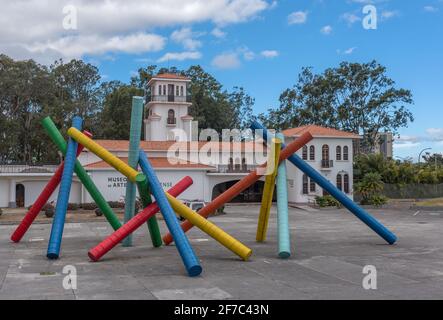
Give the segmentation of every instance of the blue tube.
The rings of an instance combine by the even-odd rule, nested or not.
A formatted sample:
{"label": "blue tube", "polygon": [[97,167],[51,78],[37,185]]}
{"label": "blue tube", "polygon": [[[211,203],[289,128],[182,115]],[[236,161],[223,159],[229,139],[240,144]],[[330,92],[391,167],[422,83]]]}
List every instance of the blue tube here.
{"label": "blue tube", "polygon": [[[336,199],[345,207],[350,211],[358,218],[371,228],[376,233],[390,244],[394,244],[397,240],[396,236],[379,222],[360,207],[313,168],[304,161],[297,155],[293,154],[287,159],[299,169],[307,175]],[[267,141],[268,133],[266,129],[258,122],[254,121],[251,125],[251,130],[262,130],[264,141]],[[282,143],[282,149],[286,146]]]}
{"label": "blue tube", "polygon": [[[289,258],[291,254],[290,243],[290,237],[288,215],[288,205],[287,184],[286,161],[282,161],[279,165],[277,175],[277,214],[278,234],[278,238],[279,252],[278,254],[280,258]],[[284,136],[281,132],[275,135],[279,139],[284,143]]]}
{"label": "blue tube", "polygon": [[180,226],[173,210],[153,169],[146,155],[143,150],[140,150],[139,155],[139,164],[143,172],[147,177],[153,194],[175,243],[189,276],[197,276],[202,272],[202,268],[185,234]]}
{"label": "blue tube", "polygon": [[[56,259],[59,257],[66,214],[68,206],[70,191],[72,183],[72,179],[76,160],[76,154],[78,143],[70,137],[69,139],[64,161],[64,167],[61,179],[57,201],[48,245],[47,258],[52,259]],[[72,127],[81,130],[82,126],[82,119],[79,117],[74,117],[72,121]]]}

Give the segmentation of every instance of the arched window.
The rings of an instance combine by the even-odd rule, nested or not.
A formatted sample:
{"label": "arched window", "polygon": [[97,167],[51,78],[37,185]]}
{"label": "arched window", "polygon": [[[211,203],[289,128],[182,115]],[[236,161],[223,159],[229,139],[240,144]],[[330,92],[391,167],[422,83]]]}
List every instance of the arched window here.
{"label": "arched window", "polygon": [[349,150],[348,146],[344,146],[343,149],[343,160],[348,161],[349,159]]}
{"label": "arched window", "polygon": [[169,109],[168,111],[167,124],[174,124],[176,123],[175,118],[175,111],[173,109]]}
{"label": "arched window", "polygon": [[315,159],[315,148],[312,144],[309,149],[309,160],[314,161]]}
{"label": "arched window", "polygon": [[184,96],[184,88],[182,85],[180,88],[180,96]]}
{"label": "arched window", "polygon": [[322,160],[329,161],[329,146],[325,144],[325,145],[322,146]]}
{"label": "arched window", "polygon": [[310,192],[311,192],[315,193],[316,191],[316,184],[314,180],[310,179]]}
{"label": "arched window", "polygon": [[163,85],[163,95],[166,95],[166,85]]}
{"label": "arched window", "polygon": [[158,95],[162,95],[162,87],[160,84],[158,87]]}
{"label": "arched window", "polygon": [[179,96],[179,86],[176,86],[176,96]]}
{"label": "arched window", "polygon": [[308,160],[308,148],[305,144],[305,146],[303,146],[302,153],[302,159],[304,160]]}
{"label": "arched window", "polygon": [[303,194],[307,194],[309,193],[308,190],[308,176],[305,174],[304,173],[302,180],[302,186]]}
{"label": "arched window", "polygon": [[346,174],[344,176],[344,192],[347,194],[349,194],[349,176],[350,175]]}
{"label": "arched window", "polygon": [[341,151],[341,149],[342,151],[341,146],[337,146],[336,149],[336,160],[339,161],[340,161],[342,157]]}
{"label": "arched window", "polygon": [[341,191],[343,190],[342,185],[342,176],[341,174],[337,174],[336,180],[336,184],[337,188]]}

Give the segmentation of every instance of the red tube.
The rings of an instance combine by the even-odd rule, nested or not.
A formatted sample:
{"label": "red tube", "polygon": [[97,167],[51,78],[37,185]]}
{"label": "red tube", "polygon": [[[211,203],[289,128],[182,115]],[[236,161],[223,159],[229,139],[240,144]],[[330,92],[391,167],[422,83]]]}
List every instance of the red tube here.
{"label": "red tube", "polygon": [[[252,171],[245,177],[239,181],[204,207],[198,211],[198,214],[206,218],[224,204],[230,201],[243,191],[259,180],[263,176],[257,174],[257,169]],[[286,159],[313,139],[312,135],[308,132],[307,132],[289,144],[281,151],[279,161],[287,160]],[[180,224],[185,233],[194,226],[187,220]],[[170,232],[163,237],[163,242],[167,245],[171,243],[173,239]],[[263,168],[267,167],[265,163],[262,167]]]}
{"label": "red tube", "polygon": [[[64,161],[59,166],[56,171],[43,190],[32,206],[26,214],[14,232],[11,236],[11,240],[14,242],[19,242],[27,231],[50,197],[55,190],[58,186],[60,182],[64,167]],[[77,150],[77,158],[82,151],[84,147],[79,144]],[[92,137],[91,133],[85,130],[84,134],[90,137]]]}
{"label": "red tube", "polygon": [[[154,202],[148,206],[142,211],[137,214],[126,223],[114,232],[95,247],[89,250],[88,255],[92,261],[98,261],[101,257],[109,251],[135,230],[142,225],[159,211],[158,205]],[[193,180],[188,176],[186,176],[170,189],[169,188],[168,193],[175,197],[176,197],[187,189],[191,184],[192,186]]]}

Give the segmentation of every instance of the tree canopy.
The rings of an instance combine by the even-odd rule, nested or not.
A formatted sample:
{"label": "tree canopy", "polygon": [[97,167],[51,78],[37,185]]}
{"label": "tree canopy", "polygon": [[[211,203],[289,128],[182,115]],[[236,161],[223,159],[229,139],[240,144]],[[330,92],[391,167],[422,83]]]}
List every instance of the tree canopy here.
{"label": "tree canopy", "polygon": [[98,68],[81,60],[73,60],[66,62],[59,60],[48,66],[41,65],[32,60],[16,61],[4,55],[0,55],[0,162],[25,162],[30,163],[60,161],[60,155],[55,148],[48,148],[48,138],[40,124],[41,119],[49,115],[64,134],[71,124],[71,120],[74,115],[80,115],[84,120],[84,127],[93,133],[95,139],[129,139],[130,111],[133,95],[143,96],[148,82],[155,74],[167,72],[181,74],[189,77],[192,81],[189,89],[192,105],[189,112],[199,123],[199,128],[212,128],[218,131],[228,128],[245,128],[253,116],[252,112],[254,101],[243,88],[235,87],[229,92],[215,78],[198,65],[192,66],[186,70],[179,70],[174,67],[167,69],[152,65],[139,69],[137,75],[131,78],[129,84],[118,81],[102,81]]}
{"label": "tree canopy", "polygon": [[284,90],[280,97],[280,106],[275,109],[269,109],[266,114],[262,114],[258,117],[269,127],[284,129],[310,124],[314,124],[347,131],[362,135],[364,151],[370,151],[376,143],[377,134],[382,131],[397,133],[399,128],[405,127],[415,119],[406,106],[413,103],[412,94],[408,89],[396,88],[395,81],[388,77],[386,73],[386,68],[375,61],[367,63],[358,63],[342,62],[337,68],[329,68],[320,74],[314,74],[312,68],[304,68],[300,74],[297,83],[291,88]]}
{"label": "tree canopy", "polygon": [[[229,91],[212,75],[205,71],[201,65],[194,65],[183,71],[175,67],[167,69],[152,65],[140,68],[128,83],[117,81],[102,81],[98,68],[81,60],[73,60],[66,62],[59,60],[47,67],[32,60],[16,61],[4,55],[0,55],[0,162],[46,162],[59,160],[60,156],[55,149],[46,147],[48,139],[40,124],[41,119],[49,115],[64,134],[75,114],[84,118],[84,127],[91,131],[96,139],[128,139],[132,96],[145,94],[147,84],[154,75],[167,72],[184,75],[191,79],[188,91],[192,103],[189,112],[199,124],[199,129],[211,128],[221,133],[223,129],[246,129],[255,117],[253,112],[255,101],[242,87],[234,87]],[[414,120],[406,105],[413,103],[411,91],[397,88],[394,81],[387,76],[385,67],[374,61],[365,64],[343,62],[336,68],[326,69],[322,74],[314,74],[311,68],[304,68],[294,86],[283,91],[280,97],[280,107],[259,115],[259,119],[270,128],[283,129],[308,124],[315,124],[348,131],[363,135],[368,150],[374,145],[377,133],[383,130],[394,132]]]}

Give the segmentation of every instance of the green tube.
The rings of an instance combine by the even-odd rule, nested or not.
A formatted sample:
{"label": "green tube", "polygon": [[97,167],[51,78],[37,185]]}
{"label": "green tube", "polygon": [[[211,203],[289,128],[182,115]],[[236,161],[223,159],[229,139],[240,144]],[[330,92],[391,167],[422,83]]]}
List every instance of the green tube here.
{"label": "green tube", "polygon": [[[105,199],[101,194],[96,186],[78,160],[76,160],[74,170],[77,176],[87,190],[114,230],[116,230],[121,227],[121,223]],[[42,124],[44,128],[52,140],[57,146],[60,151],[65,155],[67,148],[67,144],[61,133],[59,131],[50,117],[47,117],[42,120]]]}
{"label": "green tube", "polygon": [[[152,203],[152,200],[149,185],[147,179],[145,175],[140,173],[140,174],[136,176],[136,181],[138,189],[142,202],[144,209]],[[162,244],[162,240],[161,235],[158,224],[157,220],[154,215],[148,221],[148,226],[151,237],[152,242],[154,247],[160,247]]]}
{"label": "green tube", "polygon": [[[289,258],[291,254],[290,241],[290,237],[288,215],[288,203],[287,184],[286,161],[282,161],[278,167],[277,180],[277,211],[278,233],[279,252],[278,254],[280,258]],[[279,133],[275,136],[278,138],[284,143],[284,135],[281,133]]]}
{"label": "green tube", "polygon": [[[133,96],[132,101],[131,118],[130,125],[128,159],[128,165],[137,170],[139,155],[139,147],[141,136],[141,132],[143,112],[143,97]],[[124,223],[128,222],[135,215],[136,187],[135,183],[127,180],[125,197],[124,218]],[[127,247],[132,246],[132,234],[130,234],[122,242],[123,246]]]}

